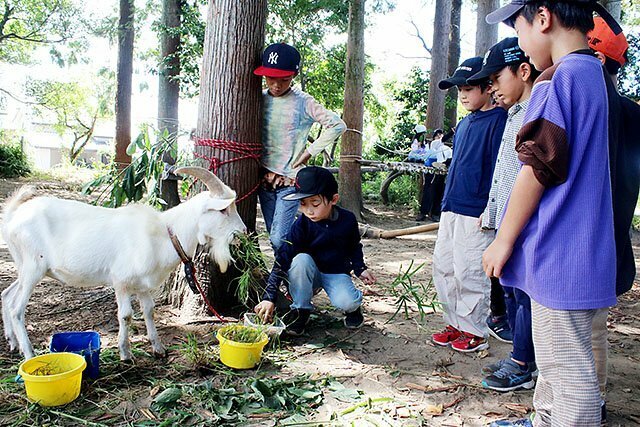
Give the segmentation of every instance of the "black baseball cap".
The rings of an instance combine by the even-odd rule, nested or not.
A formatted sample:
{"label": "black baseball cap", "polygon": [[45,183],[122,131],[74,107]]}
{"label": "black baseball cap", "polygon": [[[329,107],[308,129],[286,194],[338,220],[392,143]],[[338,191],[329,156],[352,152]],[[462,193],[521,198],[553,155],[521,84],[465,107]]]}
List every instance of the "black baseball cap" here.
{"label": "black baseball cap", "polygon": [[329,198],[338,193],[338,185],[336,179],[329,170],[322,167],[314,166],[308,166],[301,169],[297,174],[295,184],[296,192],[283,197],[284,200],[298,200],[317,195],[322,195]]}
{"label": "black baseball cap", "polygon": [[[488,24],[497,24],[504,21],[506,23],[527,4],[538,2],[540,0],[511,0],[509,3],[502,7],[487,15],[485,19]],[[604,7],[595,0],[558,0],[564,3],[582,3],[591,6],[593,11],[600,15],[615,32],[620,26]]]}
{"label": "black baseball cap", "polygon": [[264,51],[262,57],[262,65],[254,70],[255,75],[277,78],[289,77],[295,75],[299,72],[300,64],[300,54],[296,48],[284,43],[276,43],[268,46]]}
{"label": "black baseball cap", "polygon": [[485,55],[483,62],[482,69],[477,73],[467,79],[468,84],[473,85],[478,85],[484,80],[488,79],[490,75],[499,71],[509,65],[522,63],[527,61],[526,55],[519,46],[517,37],[510,37],[502,40],[490,48]]}
{"label": "black baseball cap", "polygon": [[467,85],[467,79],[480,71],[482,67],[482,57],[473,57],[462,62],[455,71],[452,76],[447,79],[442,80],[438,83],[438,87],[442,90],[446,90],[454,86],[460,86]]}

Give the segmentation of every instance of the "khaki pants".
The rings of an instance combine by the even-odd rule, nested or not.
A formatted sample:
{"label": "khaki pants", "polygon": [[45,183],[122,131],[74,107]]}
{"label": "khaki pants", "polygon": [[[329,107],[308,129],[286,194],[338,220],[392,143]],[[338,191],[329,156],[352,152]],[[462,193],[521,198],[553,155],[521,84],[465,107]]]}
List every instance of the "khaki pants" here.
{"label": "khaki pants", "polygon": [[437,292],[439,302],[443,304],[445,322],[450,325],[462,331],[478,336],[488,337],[488,328],[486,324],[486,318],[489,312],[491,285],[482,268],[482,254],[494,238],[494,231],[484,231],[480,229],[477,223],[479,219],[449,212],[444,212],[441,216],[438,234],[433,257],[433,277]]}

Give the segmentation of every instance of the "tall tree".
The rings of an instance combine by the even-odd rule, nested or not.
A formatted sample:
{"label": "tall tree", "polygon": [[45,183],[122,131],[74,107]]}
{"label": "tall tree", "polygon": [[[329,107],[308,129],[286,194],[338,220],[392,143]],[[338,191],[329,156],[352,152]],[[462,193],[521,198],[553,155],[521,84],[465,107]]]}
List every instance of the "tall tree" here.
{"label": "tall tree", "polygon": [[349,7],[349,17],[347,51],[347,58],[345,72],[345,101],[343,118],[349,129],[353,129],[356,131],[348,131],[343,135],[341,145],[341,158],[339,174],[340,194],[343,206],[354,213],[358,219],[362,220],[362,195],[360,165],[354,160],[362,155],[362,140],[364,105],[364,82],[365,62],[364,49],[365,7],[365,0],[351,0]]}
{"label": "tall tree", "polygon": [[131,162],[131,158],[126,151],[131,141],[131,107],[132,85],[133,61],[134,31],[134,0],[120,0],[120,14],[118,28],[118,53],[117,76],[116,103],[115,114],[116,112],[116,150],[114,160],[118,168],[122,168]]}
{"label": "tall tree", "polygon": [[488,49],[497,42],[498,34],[498,26],[487,24],[485,19],[488,14],[500,7],[500,3],[499,0],[477,0],[476,39],[475,50],[476,56],[484,56]]}
{"label": "tall tree", "polygon": [[444,116],[444,108],[445,92],[437,88],[438,82],[446,77],[448,65],[448,54],[451,17],[452,0],[436,0],[436,7],[434,21],[439,24],[434,26],[433,39],[433,44],[431,50],[430,89],[427,104],[427,109],[425,125],[428,129],[432,130],[443,126]]}
{"label": "tall tree", "polygon": [[[261,81],[252,72],[258,62],[263,45],[267,8],[267,0],[220,0],[209,3],[202,68],[196,137],[199,142],[196,148],[196,155],[208,159],[218,159],[212,162],[206,162],[204,166],[228,162],[214,172],[242,198],[238,203],[238,211],[250,232],[255,229],[256,209],[256,195],[252,192],[259,181],[259,166],[256,161],[242,156],[238,151],[251,151],[260,140],[262,119],[261,110]],[[205,291],[213,306],[229,308],[237,304],[231,282],[239,273],[232,267],[224,274],[220,274],[218,268],[211,262],[208,266],[206,252],[199,256],[199,270],[204,276],[201,283],[207,287]],[[186,309],[200,310],[199,297],[192,297],[189,290],[182,285],[174,294],[174,303]]]}
{"label": "tall tree", "polygon": [[[178,78],[180,73],[180,58],[179,54],[180,38],[181,0],[163,0],[160,34],[160,56],[158,102],[158,127],[161,137],[166,139],[175,148],[164,153],[164,162],[169,165],[174,165],[176,159],[172,157],[170,151],[177,151],[177,138],[179,126],[179,118],[178,114],[179,108],[180,82]],[[167,209],[180,203],[177,188],[177,179],[173,174],[169,174],[161,181],[161,192],[162,198],[167,204]]]}
{"label": "tall tree", "polygon": [[[452,75],[457,67],[460,60],[460,30],[461,18],[462,0],[452,0],[451,17],[451,27],[449,44],[448,67],[448,75]],[[444,124],[454,128],[457,123],[457,87],[454,86],[448,90],[445,102],[445,118],[448,123]]]}

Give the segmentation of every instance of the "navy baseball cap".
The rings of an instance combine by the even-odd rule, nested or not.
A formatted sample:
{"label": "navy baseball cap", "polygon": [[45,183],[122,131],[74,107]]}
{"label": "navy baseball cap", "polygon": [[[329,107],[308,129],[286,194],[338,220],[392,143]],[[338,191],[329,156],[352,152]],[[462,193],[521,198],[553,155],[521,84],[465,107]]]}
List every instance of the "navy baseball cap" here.
{"label": "navy baseball cap", "polygon": [[270,44],[264,51],[262,57],[262,65],[254,70],[255,75],[277,78],[287,77],[296,75],[299,71],[300,65],[300,55],[297,49],[285,43]]}
{"label": "navy baseball cap", "polygon": [[467,79],[468,84],[473,85],[478,85],[488,78],[492,74],[501,70],[505,67],[514,64],[519,64],[527,61],[526,55],[519,46],[517,36],[504,39],[491,47],[487,52],[483,60],[482,69],[477,73]]}
{"label": "navy baseball cap", "polygon": [[[502,7],[487,15],[485,19],[488,24],[497,24],[504,21],[506,23],[527,4],[538,2],[540,0],[511,0],[509,3]],[[592,10],[599,14],[616,33],[620,26],[604,7],[595,0],[558,0],[564,3],[582,3],[591,6]]]}
{"label": "navy baseball cap", "polygon": [[298,200],[317,195],[322,195],[329,198],[338,193],[338,185],[336,179],[329,170],[322,167],[314,166],[308,166],[301,169],[297,174],[295,184],[296,192],[283,197],[284,200]]}
{"label": "navy baseball cap", "polygon": [[446,90],[454,86],[463,86],[468,84],[467,79],[480,71],[482,67],[483,57],[473,57],[462,62],[455,71],[452,76],[439,82],[438,87],[442,90]]}

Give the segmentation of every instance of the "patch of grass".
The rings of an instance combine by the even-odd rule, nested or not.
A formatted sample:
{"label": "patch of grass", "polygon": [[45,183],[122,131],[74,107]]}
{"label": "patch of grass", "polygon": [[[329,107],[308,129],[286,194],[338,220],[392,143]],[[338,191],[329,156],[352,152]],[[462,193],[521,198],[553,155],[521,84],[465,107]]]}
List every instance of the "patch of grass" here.
{"label": "patch of grass", "polygon": [[411,318],[410,311],[410,307],[415,306],[420,316],[420,320],[423,321],[427,313],[427,309],[434,313],[437,306],[442,304],[436,301],[437,295],[434,290],[433,278],[426,284],[414,281],[413,276],[424,267],[424,263],[414,267],[413,259],[405,271],[401,265],[397,276],[387,287],[389,294],[396,298],[395,304],[396,310],[387,323],[392,321],[396,317],[398,313],[402,311],[405,319]]}
{"label": "patch of grass", "polygon": [[269,273],[264,255],[261,251],[259,246],[258,235],[253,234],[247,235],[238,235],[240,245],[232,247],[232,256],[236,266],[240,272],[240,276],[233,280],[231,284],[236,284],[236,295],[239,301],[247,307],[251,306],[260,299],[265,287],[266,279]]}

